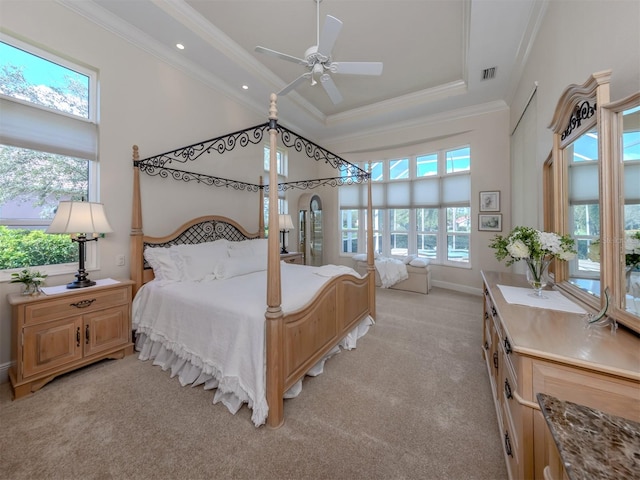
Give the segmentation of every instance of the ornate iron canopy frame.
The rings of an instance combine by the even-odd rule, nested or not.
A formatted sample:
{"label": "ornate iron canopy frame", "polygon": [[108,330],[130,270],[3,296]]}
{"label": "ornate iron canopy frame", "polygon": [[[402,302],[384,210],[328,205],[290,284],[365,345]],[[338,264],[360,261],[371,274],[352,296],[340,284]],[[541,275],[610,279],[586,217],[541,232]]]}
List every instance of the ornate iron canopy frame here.
{"label": "ornate iron canopy frame", "polygon": [[[250,192],[269,191],[269,185],[260,185],[173,168],[175,164],[186,164],[197,160],[202,156],[214,153],[223,154],[237,148],[260,144],[264,139],[272,126],[268,122],[259,125],[208,140],[134,162],[134,167],[151,176],[158,176],[186,182],[193,181],[211,186],[232,188],[236,190],[245,190]],[[276,125],[282,145],[305,153],[309,158],[329,164],[335,169],[344,171],[346,175],[335,177],[278,183],[278,191],[294,189],[306,190],[324,186],[338,186],[365,183],[369,180],[370,174],[362,169],[281,125]]]}

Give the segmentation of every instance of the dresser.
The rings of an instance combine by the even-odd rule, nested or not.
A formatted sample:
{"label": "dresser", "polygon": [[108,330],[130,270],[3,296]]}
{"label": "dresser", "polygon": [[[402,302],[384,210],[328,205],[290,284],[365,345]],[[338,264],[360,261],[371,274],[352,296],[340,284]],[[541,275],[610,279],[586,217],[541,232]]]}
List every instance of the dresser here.
{"label": "dresser", "polygon": [[8,294],[8,300],[12,310],[12,358],[14,362],[9,371],[9,376],[14,400],[39,389],[59,375],[105,358],[121,358],[133,352],[131,328],[131,316],[132,280],[123,280],[118,282],[103,281],[92,287],[64,291],[48,295],[25,296],[20,294]]}
{"label": "dresser", "polygon": [[280,259],[288,263],[298,264],[302,265],[304,264],[303,255],[301,252],[290,252],[285,254],[281,253],[280,255]]}
{"label": "dresser", "polygon": [[483,341],[482,350],[487,367],[496,410],[498,425],[509,477],[513,479],[543,479],[545,469],[549,464],[549,438],[545,421],[536,397],[538,393],[548,394],[565,401],[573,402],[636,421],[640,421],[640,339],[633,333],[621,327],[613,334],[609,328],[593,327],[587,329],[580,314],[506,303],[498,285],[529,287],[524,276],[493,272],[482,272],[484,297]]}

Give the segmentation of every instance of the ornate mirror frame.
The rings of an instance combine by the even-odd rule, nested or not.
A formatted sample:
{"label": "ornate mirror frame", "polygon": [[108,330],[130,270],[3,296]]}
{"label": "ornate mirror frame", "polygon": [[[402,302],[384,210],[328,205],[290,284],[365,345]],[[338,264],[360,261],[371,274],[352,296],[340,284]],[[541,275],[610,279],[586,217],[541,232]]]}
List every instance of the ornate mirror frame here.
{"label": "ornate mirror frame", "polygon": [[640,103],[640,92],[623,100],[610,103],[610,87],[611,69],[592,74],[583,85],[569,85],[561,95],[549,128],[553,131],[553,144],[551,157],[545,163],[543,169],[544,201],[544,229],[569,235],[569,181],[568,162],[564,150],[583,134],[596,128],[598,139],[598,170],[600,229],[600,295],[593,295],[569,282],[569,267],[566,262],[556,261],[554,266],[555,284],[566,294],[595,311],[602,309],[607,301],[604,292],[607,287],[610,293],[608,316],[640,334],[640,317],[625,311],[626,282],[625,275],[625,244],[623,218],[624,206],[624,171],[621,158],[622,112]]}
{"label": "ornate mirror frame", "polygon": [[592,74],[582,85],[571,84],[563,92],[559,100],[551,123],[549,127],[553,132],[552,158],[550,162],[545,162],[544,178],[544,187],[545,207],[553,208],[553,212],[545,212],[545,230],[551,230],[563,234],[571,234],[569,226],[570,209],[569,202],[569,160],[564,151],[584,134],[596,128],[598,140],[598,175],[600,230],[600,290],[592,294],[569,282],[569,262],[555,261],[554,267],[555,283],[558,288],[595,311],[600,310],[604,304],[604,288],[611,285],[613,259],[608,241],[613,233],[610,204],[612,180],[609,162],[605,160],[606,133],[602,120],[602,106],[609,102],[609,86],[611,71],[607,70]]}
{"label": "ornate mirror frame", "polygon": [[640,91],[630,96],[618,101],[603,105],[602,116],[602,124],[608,132],[605,155],[611,165],[612,180],[614,184],[611,193],[611,204],[613,237],[611,256],[613,260],[611,280],[612,284],[612,299],[609,314],[619,322],[640,334],[640,313],[635,315],[626,309],[627,291],[625,248],[626,243],[624,205],[628,196],[624,192],[625,180],[625,166],[622,156],[622,140],[624,129],[623,112],[640,106]]}

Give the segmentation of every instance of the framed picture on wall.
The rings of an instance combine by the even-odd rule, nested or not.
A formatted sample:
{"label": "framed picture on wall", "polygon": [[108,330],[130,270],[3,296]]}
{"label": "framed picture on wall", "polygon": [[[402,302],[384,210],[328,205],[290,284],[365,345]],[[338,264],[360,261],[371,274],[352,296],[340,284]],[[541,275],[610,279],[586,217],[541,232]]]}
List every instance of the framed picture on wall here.
{"label": "framed picture on wall", "polygon": [[480,231],[494,231],[498,232],[502,231],[502,214],[479,214],[478,229]]}
{"label": "framed picture on wall", "polygon": [[500,211],[500,191],[480,191],[480,212],[496,212]]}

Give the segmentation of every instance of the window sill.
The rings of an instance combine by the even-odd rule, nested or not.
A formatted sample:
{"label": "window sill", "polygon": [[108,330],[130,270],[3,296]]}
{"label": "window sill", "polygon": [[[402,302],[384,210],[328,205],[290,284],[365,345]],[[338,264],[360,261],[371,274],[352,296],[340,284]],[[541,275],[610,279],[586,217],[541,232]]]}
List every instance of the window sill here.
{"label": "window sill", "polygon": [[[47,275],[47,278],[63,275],[74,274],[78,271],[78,263],[67,263],[69,264],[49,265],[47,266],[31,267],[30,268],[39,272]],[[11,274],[14,273],[19,272],[25,268],[17,268],[15,269],[0,270],[0,282],[9,282],[11,279]],[[97,268],[85,268],[89,272],[97,270]]]}

